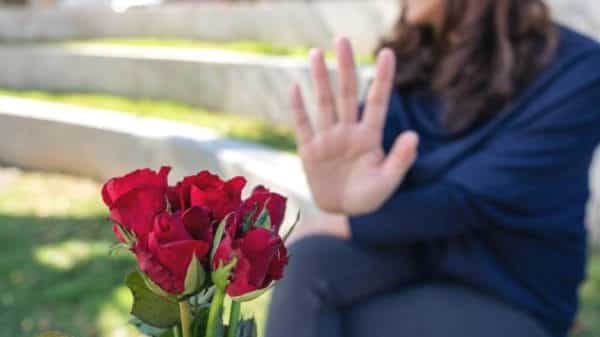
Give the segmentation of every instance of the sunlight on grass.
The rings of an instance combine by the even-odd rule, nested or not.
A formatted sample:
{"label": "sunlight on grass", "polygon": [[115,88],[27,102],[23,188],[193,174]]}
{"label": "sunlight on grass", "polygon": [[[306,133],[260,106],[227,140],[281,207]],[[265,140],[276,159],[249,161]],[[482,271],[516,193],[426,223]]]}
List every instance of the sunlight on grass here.
{"label": "sunlight on grass", "polygon": [[[34,215],[42,217],[67,215],[72,216],[88,216],[92,214],[100,214],[105,212],[102,206],[95,199],[99,193],[100,189],[96,182],[88,179],[76,179],[58,174],[30,173],[21,176],[13,183],[6,187],[5,193],[0,193],[0,211],[9,214]],[[88,196],[87,198],[74,198],[73,195]]]}
{"label": "sunlight on grass", "polygon": [[53,245],[43,245],[36,248],[34,252],[34,256],[39,263],[61,270],[67,270],[72,268],[77,264],[97,256],[106,256],[110,250],[112,244],[108,242],[88,242],[77,240],[69,240],[67,241]]}
{"label": "sunlight on grass", "polygon": [[159,47],[180,48],[203,49],[214,49],[235,52],[281,56],[290,56],[303,57],[308,55],[310,48],[301,46],[286,46],[258,41],[241,40],[237,41],[219,42],[190,39],[144,38],[99,38],[97,39],[79,40],[62,42],[66,44],[85,45],[97,44],[95,45],[120,45],[144,47]]}
{"label": "sunlight on grass", "polygon": [[129,313],[132,303],[132,296],[129,290],[124,286],[123,286],[116,289],[106,301],[101,305],[99,314],[97,320],[98,327],[103,336],[112,337],[133,337],[142,336],[137,330],[128,324],[129,318]]}
{"label": "sunlight on grass", "polygon": [[[223,42],[208,41],[189,39],[149,38],[100,38],[96,39],[79,40],[63,42],[63,44],[76,46],[87,45],[103,45],[107,46],[116,45],[142,47],[158,47],[220,50],[234,52],[266,55],[273,56],[283,56],[297,58],[307,58],[311,48],[306,46],[287,46],[258,41],[251,41],[247,40]],[[374,64],[374,57],[371,55],[356,55],[356,61],[360,64]],[[326,50],[326,59],[333,60],[335,56],[332,50]]]}
{"label": "sunlight on grass", "polygon": [[[172,38],[138,38],[140,37],[122,38],[116,37],[114,38],[104,38],[69,40],[4,40],[0,39],[0,45],[62,45],[67,47],[90,46],[115,46],[176,48],[191,49],[219,50],[229,52],[271,56],[289,57],[307,60],[311,47],[307,46],[288,46],[267,42],[247,40],[242,40],[222,42],[218,41],[210,41],[194,39]],[[357,64],[367,65],[373,64],[375,59],[373,55],[367,54],[360,54],[355,56]],[[335,56],[333,50],[325,50],[326,59],[334,60]]]}
{"label": "sunlight on grass", "polygon": [[102,94],[82,93],[63,93],[29,90],[25,91],[17,90],[0,89],[0,95],[40,100],[50,102],[69,104],[85,107],[113,110],[120,112],[142,117],[153,117],[188,123],[213,129],[225,136],[244,141],[252,142],[291,152],[295,151],[295,142],[293,132],[290,128],[269,123],[260,120],[228,114],[211,112],[188,104],[164,100],[136,99]]}

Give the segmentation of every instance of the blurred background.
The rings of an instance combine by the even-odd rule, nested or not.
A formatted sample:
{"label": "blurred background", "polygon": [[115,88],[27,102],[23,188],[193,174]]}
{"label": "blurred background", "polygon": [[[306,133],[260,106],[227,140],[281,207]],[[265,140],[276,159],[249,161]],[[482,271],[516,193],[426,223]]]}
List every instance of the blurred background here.
{"label": "blurred background", "polygon": [[[366,88],[371,72],[372,50],[396,18],[400,4],[394,0],[231,1],[187,0],[0,0],[0,337],[31,336],[45,330],[62,330],[76,337],[104,337],[137,336],[127,323],[131,296],[122,283],[125,273],[134,266],[127,255],[108,256],[114,239],[99,194],[101,181],[138,167],[175,166],[173,179],[207,168],[226,176],[247,175],[252,184],[264,183],[291,197],[291,210],[314,211],[295,151],[286,94],[292,82],[299,82],[308,93],[310,88],[306,57],[310,48],[317,46],[330,50],[334,36],[349,36],[357,50],[361,91]],[[592,247],[587,283],[581,288],[582,308],[574,336],[600,337],[600,254]],[[549,0],[557,20],[600,39],[600,3],[594,0]],[[254,314],[262,325],[268,296],[243,308],[247,315]],[[599,208],[590,203],[590,222],[600,220]],[[600,166],[595,181],[600,186]]]}

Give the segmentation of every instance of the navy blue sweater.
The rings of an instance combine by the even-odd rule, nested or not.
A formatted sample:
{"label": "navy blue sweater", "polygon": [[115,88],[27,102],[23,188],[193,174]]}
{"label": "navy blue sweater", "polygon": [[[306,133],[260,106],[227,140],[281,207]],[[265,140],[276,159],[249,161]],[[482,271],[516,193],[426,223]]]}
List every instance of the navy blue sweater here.
{"label": "navy blue sweater", "polygon": [[585,277],[586,253],[585,207],[588,196],[588,172],[594,148],[600,143],[600,44],[561,26],[561,43],[554,62],[524,90],[497,116],[459,137],[449,136],[438,123],[439,105],[435,99],[414,94],[395,92],[391,100],[384,135],[384,147],[388,152],[397,135],[406,130],[415,130],[421,137],[418,159],[400,188],[379,210],[371,214],[350,218],[353,240],[363,245],[380,248],[412,245],[427,280],[450,280],[486,292],[535,317],[553,336],[564,337],[572,323],[578,307],[577,289]]}

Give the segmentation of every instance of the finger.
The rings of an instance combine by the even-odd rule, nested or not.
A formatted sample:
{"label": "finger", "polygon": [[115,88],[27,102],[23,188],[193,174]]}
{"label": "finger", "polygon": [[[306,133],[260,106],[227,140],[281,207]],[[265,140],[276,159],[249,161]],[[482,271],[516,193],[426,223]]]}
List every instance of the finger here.
{"label": "finger", "polygon": [[357,121],[358,111],[358,83],[354,58],[353,51],[350,41],[346,38],[340,38],[336,43],[339,79],[338,84],[338,101],[337,99],[338,118],[340,122],[349,123],[354,123]]}
{"label": "finger", "polygon": [[295,83],[292,88],[290,94],[290,106],[294,114],[296,130],[296,134],[298,145],[302,145],[305,144],[311,140],[313,136],[313,130],[311,125],[310,120],[306,111],[304,101],[302,94],[301,89],[297,83]]}
{"label": "finger", "polygon": [[310,56],[311,62],[311,73],[315,86],[316,95],[318,104],[318,109],[317,128],[320,130],[324,130],[332,126],[335,122],[335,104],[332,92],[328,71],[322,51],[318,49],[313,49]]}
{"label": "finger", "polygon": [[385,117],[387,113],[388,105],[393,85],[395,74],[395,55],[390,49],[386,48],[379,53],[377,61],[375,77],[367,98],[364,115],[364,122],[371,127],[378,129],[383,128]]}
{"label": "finger", "polygon": [[396,140],[388,156],[383,163],[382,172],[390,181],[390,184],[397,186],[404,178],[407,173],[414,163],[417,157],[417,151],[419,140],[418,136],[415,132],[409,131],[400,135]]}

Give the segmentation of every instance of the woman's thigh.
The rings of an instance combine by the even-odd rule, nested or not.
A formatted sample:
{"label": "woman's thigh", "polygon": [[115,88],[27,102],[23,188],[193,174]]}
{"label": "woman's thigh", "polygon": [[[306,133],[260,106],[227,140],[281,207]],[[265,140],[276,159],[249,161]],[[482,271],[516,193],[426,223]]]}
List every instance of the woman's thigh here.
{"label": "woman's thigh", "polygon": [[493,298],[457,286],[441,285],[426,285],[420,287],[376,297],[345,311],[343,320],[345,335],[350,337],[466,337],[549,337],[536,322],[526,314],[509,307]]}
{"label": "woman's thigh", "polygon": [[315,292],[320,296],[323,303],[335,307],[347,306],[379,293],[399,289],[407,284],[414,283],[418,280],[414,262],[408,249],[379,251],[364,248],[354,243],[327,236],[315,236],[303,239],[292,245],[289,252],[290,260],[284,279],[280,283],[279,290],[283,291],[287,288],[295,288]]}
{"label": "woman's thigh", "polygon": [[278,284],[274,291],[269,312],[266,330],[266,337],[316,337],[320,336],[343,337],[341,330],[342,325],[341,314],[342,309],[363,301],[376,295],[396,290],[409,283],[414,283],[417,279],[412,259],[407,251],[401,250],[378,252],[363,248],[353,243],[330,237],[320,236],[303,239],[290,246],[290,260],[283,279]]}

